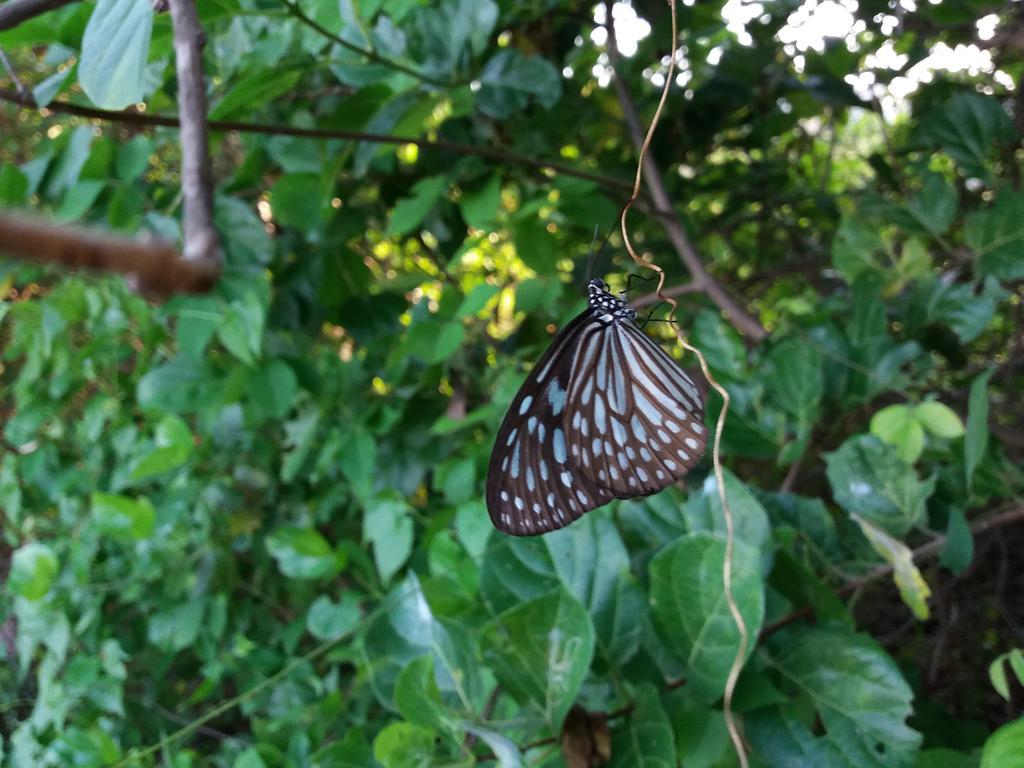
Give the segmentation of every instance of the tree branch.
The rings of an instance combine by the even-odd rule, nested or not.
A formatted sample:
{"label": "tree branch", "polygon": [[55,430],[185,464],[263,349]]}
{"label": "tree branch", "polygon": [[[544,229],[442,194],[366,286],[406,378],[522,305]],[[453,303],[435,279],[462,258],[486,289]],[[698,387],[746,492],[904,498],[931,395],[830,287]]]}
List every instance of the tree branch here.
{"label": "tree branch", "polygon": [[[560,163],[550,162],[519,154],[439,139],[435,140],[361,132],[227,121],[206,121],[209,129],[269,135],[284,135],[304,138],[349,140],[398,145],[411,144],[426,150],[443,150],[465,155],[477,156],[500,162],[525,166],[544,172],[551,171],[561,175],[584,179],[608,188],[631,191],[630,182],[588,172]],[[75,115],[88,118],[145,126],[179,127],[179,120],[175,117],[143,114],[133,111],[109,111],[54,100],[44,110]],[[38,108],[34,102],[10,90],[0,88],[0,100],[31,108]]]}
{"label": "tree branch", "polygon": [[[1024,507],[1012,509],[977,522],[970,528],[973,537],[1010,525],[1024,521]],[[815,616],[812,605],[806,605],[784,616],[763,628],[758,639],[759,643],[788,625]],[[835,591],[838,597],[847,597],[869,583],[890,576],[894,570],[892,566],[887,564],[878,566],[863,577],[849,582]],[[947,536],[938,536],[913,550],[912,557],[914,562],[930,559],[940,554],[946,545]]]}
{"label": "tree branch", "polygon": [[302,23],[334,43],[346,49],[364,57],[368,60],[412,77],[422,82],[443,88],[457,87],[468,82],[446,81],[434,78],[423,74],[412,68],[380,55],[372,50],[362,48],[333,33],[304,13],[297,3],[290,0],[282,0],[289,14]]}
{"label": "tree branch", "polygon": [[0,5],[0,32],[12,28],[24,21],[69,4],[76,0],[9,0]]}
{"label": "tree branch", "polygon": [[213,288],[219,273],[215,266],[203,261],[187,261],[180,258],[173,244],[165,241],[143,241],[103,234],[79,227],[55,225],[42,221],[0,212],[0,249],[13,256],[44,263],[57,263],[72,267],[92,269],[135,276],[140,290],[151,295],[164,297],[181,292],[207,292]]}
{"label": "tree branch", "polygon": [[[756,318],[749,314],[707,271],[700,256],[692,244],[678,215],[660,217],[668,237],[684,265],[691,274],[691,284],[704,293],[725,313],[736,328],[755,341],[763,340],[768,334]],[[616,67],[619,60],[614,25],[609,14],[607,50],[613,73],[612,82],[625,118],[631,139],[638,150],[643,145],[644,135],[637,111],[626,85],[618,75]],[[646,152],[643,159],[644,179],[654,207],[660,211],[674,211],[673,206],[661,173],[651,154]],[[607,13],[611,14],[611,8],[609,3]]]}
{"label": "tree branch", "polygon": [[182,190],[184,201],[183,230],[184,234],[183,257],[186,261],[206,262],[216,269],[220,263],[220,244],[213,220],[213,194],[208,147],[205,87],[202,65],[202,48],[205,42],[205,36],[199,22],[194,0],[170,0],[178,86],[178,99],[180,119],[180,140],[182,148]]}

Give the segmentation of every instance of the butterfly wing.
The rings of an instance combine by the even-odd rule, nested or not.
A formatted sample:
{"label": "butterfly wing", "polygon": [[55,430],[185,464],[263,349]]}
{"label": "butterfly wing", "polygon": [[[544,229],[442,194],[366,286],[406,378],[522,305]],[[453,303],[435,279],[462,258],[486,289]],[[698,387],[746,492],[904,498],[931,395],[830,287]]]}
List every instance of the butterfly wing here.
{"label": "butterfly wing", "polygon": [[698,462],[705,448],[707,431],[703,423],[703,405],[699,390],[678,364],[628,319],[600,326],[583,328],[577,349],[574,372],[567,396],[568,409],[565,418],[570,457],[584,477],[619,498],[650,495],[681,478]]}
{"label": "butterfly wing", "polygon": [[515,397],[501,425],[490,460],[486,485],[486,501],[490,517],[496,528],[511,535],[535,535],[563,527],[590,510],[609,502],[614,497],[580,472],[570,458],[565,426],[566,397],[573,378],[573,366],[580,337],[594,324],[592,313],[588,308],[562,330],[530,373]]}

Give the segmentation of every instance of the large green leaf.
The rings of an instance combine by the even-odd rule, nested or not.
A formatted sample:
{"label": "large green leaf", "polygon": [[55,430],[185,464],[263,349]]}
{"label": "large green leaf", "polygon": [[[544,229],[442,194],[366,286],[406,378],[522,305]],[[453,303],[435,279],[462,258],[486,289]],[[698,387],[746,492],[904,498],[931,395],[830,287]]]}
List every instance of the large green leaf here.
{"label": "large green leaf", "polygon": [[483,657],[504,687],[519,700],[532,703],[542,712],[545,722],[553,729],[558,729],[576,698],[591,663],[594,651],[594,630],[584,607],[564,589],[559,588],[546,595],[521,604],[497,616],[483,628],[481,637]]}
{"label": "large green leaf", "polygon": [[606,515],[595,511],[573,525],[541,537],[521,538],[505,537],[493,532],[481,572],[481,595],[494,612],[500,612],[549,592],[560,584],[586,606],[595,627],[598,654],[614,664],[623,664],[634,655],[639,645],[646,607],[643,592],[631,573],[627,551],[615,527]]}
{"label": "large green leaf", "polygon": [[398,571],[408,558],[412,550],[414,530],[411,515],[412,510],[406,501],[393,495],[381,495],[370,502],[366,509],[363,526],[364,539],[372,544],[375,562],[382,582],[387,582]]}
{"label": "large green leaf", "polygon": [[99,531],[115,539],[128,540],[147,538],[153,534],[156,520],[156,513],[150,501],[144,497],[136,499],[121,495],[97,492],[92,495],[92,515]]}
{"label": "large green leaf", "polygon": [[825,729],[827,739],[848,765],[864,768],[904,768],[909,763],[920,742],[920,735],[906,725],[913,694],[893,660],[870,638],[844,629],[823,627],[779,635],[772,643],[771,661],[786,681],[811,701]]}
{"label": "large green leaf", "polygon": [[[665,643],[686,664],[688,684],[695,693],[709,702],[721,697],[729,671],[739,650],[740,633],[728,606],[723,586],[724,540],[708,533],[685,535],[663,549],[650,563],[650,594],[652,614]],[[746,653],[751,654],[764,617],[764,591],[758,553],[742,541],[736,541],[732,563],[732,593],[744,621],[748,638]]]}
{"label": "large green leaf", "polygon": [[83,34],[78,73],[79,81],[86,94],[95,105],[101,108],[119,110],[142,100],[147,91],[145,70],[153,25],[153,5],[145,0],[98,0]]}
{"label": "large green leaf", "polygon": [[919,480],[913,469],[902,460],[895,449],[873,436],[859,435],[847,439],[835,452],[826,454],[827,474],[836,501],[846,510],[859,515],[897,536],[905,534],[910,528],[923,520],[926,501],[935,487],[934,476],[923,482]]}
{"label": "large green leaf", "polygon": [[445,701],[456,703],[465,711],[481,705],[482,683],[474,636],[465,627],[454,621],[437,617],[427,601],[418,578],[411,571],[403,581],[395,585],[383,602],[383,610],[370,622],[362,639],[362,645],[366,652],[366,672],[373,684],[374,692],[388,706],[392,705],[396,679],[408,663],[426,654],[432,657],[436,685]]}
{"label": "large green leaf", "polygon": [[212,107],[209,114],[210,120],[224,120],[253,112],[263,105],[292,90],[301,76],[301,72],[297,70],[281,69],[268,71],[262,70],[256,71],[243,78],[233,86],[221,100]]}

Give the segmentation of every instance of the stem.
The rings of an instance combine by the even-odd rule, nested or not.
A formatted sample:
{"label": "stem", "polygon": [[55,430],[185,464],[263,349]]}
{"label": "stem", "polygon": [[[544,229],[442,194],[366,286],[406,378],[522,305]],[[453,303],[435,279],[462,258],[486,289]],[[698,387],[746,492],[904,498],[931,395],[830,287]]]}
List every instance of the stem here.
{"label": "stem", "polygon": [[178,83],[178,100],[181,126],[180,137],[182,148],[182,191],[184,203],[183,224],[184,237],[183,256],[186,261],[204,262],[216,266],[220,264],[220,249],[219,238],[213,223],[213,198],[206,118],[207,108],[202,63],[202,52],[205,36],[199,22],[194,0],[170,0]]}
{"label": "stem", "polygon": [[[501,162],[525,166],[541,171],[552,171],[558,174],[591,181],[604,187],[628,190],[632,187],[628,182],[588,172],[559,163],[546,161],[520,154],[444,140],[436,140],[352,131],[323,129],[229,121],[207,121],[208,129],[268,135],[277,135],[319,139],[336,139],[400,145],[411,144],[425,150],[443,150],[465,155],[477,156]],[[178,117],[142,114],[131,111],[110,111],[63,102],[53,101],[44,110],[91,118],[142,126],[180,127]],[[7,89],[0,89],[0,100],[32,108],[38,108],[32,100]]]}

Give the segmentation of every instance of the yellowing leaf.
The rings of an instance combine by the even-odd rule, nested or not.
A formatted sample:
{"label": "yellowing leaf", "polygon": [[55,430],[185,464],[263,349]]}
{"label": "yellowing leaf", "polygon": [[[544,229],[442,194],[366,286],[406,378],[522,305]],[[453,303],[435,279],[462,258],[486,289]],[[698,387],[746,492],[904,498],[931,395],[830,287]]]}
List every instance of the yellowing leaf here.
{"label": "yellowing leaf", "polygon": [[924,621],[930,616],[927,601],[931,594],[931,590],[913,561],[912,550],[900,541],[856,514],[851,515],[878,554],[893,567],[893,577],[903,600],[919,620]]}

